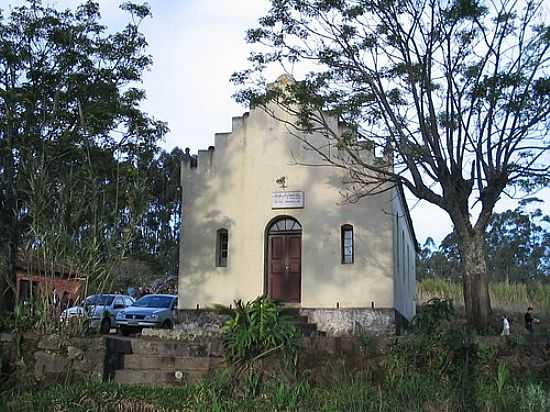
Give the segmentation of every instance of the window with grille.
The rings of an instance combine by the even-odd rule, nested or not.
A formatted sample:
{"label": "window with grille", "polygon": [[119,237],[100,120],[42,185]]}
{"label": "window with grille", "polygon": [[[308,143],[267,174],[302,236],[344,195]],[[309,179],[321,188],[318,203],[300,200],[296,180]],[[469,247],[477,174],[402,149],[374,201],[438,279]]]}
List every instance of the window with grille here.
{"label": "window with grille", "polygon": [[341,246],[342,264],[353,264],[354,260],[354,247],[353,230],[353,226],[346,224],[341,227]]}
{"label": "window with grille", "polygon": [[228,230],[224,229],[217,230],[216,251],[216,267],[227,267],[228,249]]}

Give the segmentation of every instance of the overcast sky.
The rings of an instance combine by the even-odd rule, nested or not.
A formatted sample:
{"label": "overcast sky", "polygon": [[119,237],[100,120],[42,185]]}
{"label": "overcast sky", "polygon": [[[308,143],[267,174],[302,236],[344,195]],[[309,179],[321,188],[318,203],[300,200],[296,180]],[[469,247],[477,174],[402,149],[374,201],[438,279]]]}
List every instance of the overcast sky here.
{"label": "overcast sky", "polygon": [[[233,101],[231,96],[236,90],[229,82],[231,73],[246,67],[246,59],[250,50],[244,39],[245,30],[255,26],[257,21],[268,9],[269,0],[150,0],[153,17],[144,22],[142,29],[149,44],[149,52],[153,56],[154,66],[143,76],[143,86],[147,94],[147,100],[142,107],[156,118],[167,122],[171,131],[162,145],[168,150],[176,146],[190,148],[192,153],[214,144],[214,133],[231,131],[231,117],[240,115],[247,110]],[[417,237],[421,244],[429,235],[439,242],[451,229],[450,219],[435,206],[409,198],[409,203]],[[103,23],[113,30],[120,30],[127,21],[125,13],[119,10],[120,0],[100,0]],[[43,3],[61,8],[74,7],[78,0],[43,0]],[[5,9],[12,5],[20,5],[22,0],[0,0],[0,8]],[[497,207],[498,212],[515,206],[513,202],[503,201]],[[548,215],[550,196],[548,189],[542,196],[547,201],[545,205],[540,205]]]}

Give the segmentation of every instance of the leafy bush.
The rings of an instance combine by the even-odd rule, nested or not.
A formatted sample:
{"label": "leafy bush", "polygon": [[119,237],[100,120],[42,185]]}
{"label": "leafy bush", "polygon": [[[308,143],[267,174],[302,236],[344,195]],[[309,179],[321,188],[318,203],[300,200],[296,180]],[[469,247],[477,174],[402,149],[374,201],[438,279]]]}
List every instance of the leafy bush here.
{"label": "leafy bush", "polygon": [[421,311],[417,314],[413,320],[413,325],[416,329],[426,333],[431,333],[440,326],[442,322],[451,320],[455,316],[455,312],[452,300],[437,298],[432,298],[422,306]]}
{"label": "leafy bush", "polygon": [[279,350],[286,354],[293,354],[296,350],[297,331],[290,319],[282,314],[279,306],[266,297],[260,297],[244,305],[240,300],[235,302],[236,306],[235,310],[230,314],[231,318],[224,324],[224,340],[227,357],[234,362],[257,359],[269,353]]}
{"label": "leafy bush", "polygon": [[9,332],[14,330],[15,328],[15,322],[13,313],[7,312],[5,312],[0,314],[0,332]]}

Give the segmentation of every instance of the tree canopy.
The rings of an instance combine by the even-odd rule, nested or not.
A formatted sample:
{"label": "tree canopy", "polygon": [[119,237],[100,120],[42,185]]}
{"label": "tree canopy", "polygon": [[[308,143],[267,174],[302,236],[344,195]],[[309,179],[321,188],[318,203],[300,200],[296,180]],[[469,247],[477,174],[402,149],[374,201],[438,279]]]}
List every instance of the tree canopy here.
{"label": "tree canopy", "polygon": [[[470,322],[481,328],[486,324],[490,310],[484,237],[496,203],[502,196],[533,192],[549,182],[548,139],[550,104],[550,75],[547,67],[550,54],[550,28],[544,21],[543,2],[539,0],[484,2],[480,0],[426,1],[390,0],[272,0],[270,10],[247,35],[248,41],[259,46],[251,56],[249,68],[234,74],[233,80],[243,88],[236,96],[240,101],[270,109],[266,102],[273,102],[298,117],[292,126],[305,145],[318,152],[323,163],[349,170],[349,195],[352,199],[385,191],[397,184],[403,185],[416,197],[436,205],[447,212],[453,223],[464,270],[464,291],[466,310]],[[274,64],[289,68],[300,63],[311,69],[303,81],[289,84],[286,90],[274,89],[265,94],[263,73]],[[306,135],[313,130],[322,133],[328,138],[323,147],[313,145]],[[348,131],[342,133],[330,127],[329,114],[338,118]],[[382,149],[385,154],[372,163],[364,152]],[[339,150],[324,150],[329,145]]]}
{"label": "tree canopy", "polygon": [[[502,281],[525,281],[533,279],[545,279],[550,277],[550,216],[546,215],[539,209],[529,212],[518,208],[494,214],[488,227],[485,237],[487,248],[488,272],[491,280]],[[451,233],[443,239],[437,248],[432,238],[427,239],[418,257],[417,272],[418,278],[435,277],[454,279],[460,279],[463,275],[463,268],[460,263],[460,257],[456,237]]]}
{"label": "tree canopy", "polygon": [[[178,166],[182,154],[178,148],[171,153],[162,152],[157,145],[168,130],[167,125],[144,112],[140,106],[146,95],[139,85],[143,72],[153,64],[140,25],[150,14],[149,6],[126,2],[120,7],[128,13],[128,23],[119,31],[109,31],[101,22],[98,2],[88,1],[72,10],[57,10],[38,1],[29,1],[25,5],[13,8],[8,14],[0,13],[0,250],[0,293],[3,310],[13,306],[14,278],[17,254],[23,251],[37,252],[52,264],[60,260],[75,272],[89,276],[97,284],[111,285],[111,276],[129,253],[140,258],[159,255],[159,244],[170,243],[172,255],[178,234],[174,227],[179,223]],[[153,265],[160,275],[164,270],[174,272],[174,255],[169,263]]]}

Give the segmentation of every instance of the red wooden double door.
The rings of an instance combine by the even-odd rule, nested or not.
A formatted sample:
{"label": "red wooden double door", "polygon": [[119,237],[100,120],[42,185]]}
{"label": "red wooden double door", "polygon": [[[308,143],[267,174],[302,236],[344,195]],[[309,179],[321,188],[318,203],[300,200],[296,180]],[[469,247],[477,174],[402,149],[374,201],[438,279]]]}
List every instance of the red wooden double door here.
{"label": "red wooden double door", "polygon": [[[301,302],[301,228],[297,222],[293,220],[294,224],[292,227],[296,230],[288,232],[274,230],[270,230],[267,237],[268,261],[267,260],[268,268],[268,294],[272,299],[285,302]],[[295,229],[299,227],[300,231]]]}

